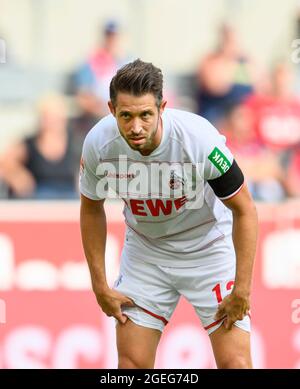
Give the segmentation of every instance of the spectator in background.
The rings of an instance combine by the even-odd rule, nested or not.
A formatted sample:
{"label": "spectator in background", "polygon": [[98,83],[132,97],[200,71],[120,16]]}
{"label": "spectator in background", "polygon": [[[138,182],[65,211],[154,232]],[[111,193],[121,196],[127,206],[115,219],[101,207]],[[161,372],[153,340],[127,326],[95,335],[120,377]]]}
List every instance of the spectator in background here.
{"label": "spectator in background", "polygon": [[280,164],[278,156],[262,144],[257,137],[253,129],[252,118],[250,111],[246,106],[241,105],[233,107],[227,114],[222,126],[222,133],[226,136],[228,146],[232,151],[239,165],[242,168],[248,183],[248,186],[255,200],[268,201],[278,201],[284,199],[285,195],[285,176],[284,171]]}
{"label": "spectator in background", "polygon": [[70,125],[74,140],[76,159],[80,159],[83,141],[88,132],[101,118],[109,113],[107,102],[109,99],[109,86],[111,79],[118,69],[127,62],[122,52],[120,26],[114,21],[110,21],[105,24],[104,28],[101,32],[104,40],[91,54],[84,64],[79,69],[74,76],[75,99],[78,111],[78,115],[70,120]]}
{"label": "spectator in background", "polygon": [[293,91],[294,77],[293,70],[288,62],[280,61],[275,66],[272,72],[270,88],[264,93],[251,95],[247,100],[246,104],[251,113],[254,129],[260,141],[270,149],[283,155],[284,152],[291,152],[300,142],[300,100]]}
{"label": "spectator in background", "polygon": [[90,129],[101,119],[101,115],[96,113],[100,111],[98,100],[93,94],[86,92],[81,91],[77,93],[75,100],[76,105],[75,110],[77,115],[69,119],[68,127],[71,132],[74,154],[75,161],[80,161],[81,153],[82,149],[83,141],[87,134]]}
{"label": "spectator in background", "polygon": [[246,102],[246,106],[251,112],[253,124],[253,128],[259,139],[273,154],[275,153],[285,171],[285,184],[288,195],[295,196],[300,195],[299,185],[300,181],[300,163],[299,159],[300,135],[300,102],[299,98],[293,91],[295,76],[294,70],[288,62],[284,61],[280,61],[273,68],[270,87],[264,94],[256,94],[250,97]]}
{"label": "spectator in background", "polygon": [[91,113],[101,117],[109,113],[107,105],[107,102],[109,98],[109,86],[111,79],[117,70],[127,62],[124,56],[120,45],[121,39],[120,26],[114,21],[109,21],[104,28],[103,35],[104,39],[103,44],[100,44],[81,67],[78,71],[75,78],[76,90],[79,96],[79,105],[83,102],[80,99],[83,94],[84,98],[84,102],[83,103],[85,110],[89,109]]}
{"label": "spectator in background", "polygon": [[198,68],[197,75],[199,85],[198,98],[198,113],[217,125],[224,116],[228,107],[238,104],[253,91],[253,86],[256,75],[253,63],[240,47],[238,40],[236,31],[230,26],[224,23],[220,30],[220,40],[217,50],[207,55],[203,60]]}
{"label": "spectator in background", "polygon": [[11,197],[16,198],[34,198],[38,199],[69,198],[76,198],[76,182],[75,177],[77,164],[74,160],[71,139],[69,132],[67,128],[66,107],[63,98],[59,96],[48,96],[41,101],[39,105],[39,117],[38,130],[36,134],[12,146],[1,156],[0,163],[0,170],[4,179],[11,191]]}

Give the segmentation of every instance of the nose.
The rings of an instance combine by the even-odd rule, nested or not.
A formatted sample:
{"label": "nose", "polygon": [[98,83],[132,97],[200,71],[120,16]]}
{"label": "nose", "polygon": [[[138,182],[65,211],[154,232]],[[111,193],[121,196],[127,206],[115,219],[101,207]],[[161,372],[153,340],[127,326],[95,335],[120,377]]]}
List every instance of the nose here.
{"label": "nose", "polygon": [[142,128],[140,123],[139,120],[134,120],[131,127],[131,131],[132,135],[138,135],[142,132]]}

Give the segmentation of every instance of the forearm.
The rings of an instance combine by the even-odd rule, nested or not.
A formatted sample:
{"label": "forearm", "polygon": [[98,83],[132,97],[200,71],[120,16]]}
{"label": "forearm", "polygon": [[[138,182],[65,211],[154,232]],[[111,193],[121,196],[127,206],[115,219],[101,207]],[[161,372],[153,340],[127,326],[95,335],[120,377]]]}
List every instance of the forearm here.
{"label": "forearm", "polygon": [[86,207],[81,206],[80,219],[81,233],[84,251],[86,256],[91,276],[92,286],[95,293],[100,293],[108,288],[106,277],[105,261],[106,229],[106,219],[104,209],[100,208],[98,212],[91,210]]}
{"label": "forearm", "polygon": [[236,254],[236,274],[234,290],[238,293],[244,295],[250,295],[252,279],[253,268],[256,250],[257,234],[258,225],[257,220],[257,213],[254,204],[252,208],[248,209],[246,213],[237,213],[233,212],[233,242]]}

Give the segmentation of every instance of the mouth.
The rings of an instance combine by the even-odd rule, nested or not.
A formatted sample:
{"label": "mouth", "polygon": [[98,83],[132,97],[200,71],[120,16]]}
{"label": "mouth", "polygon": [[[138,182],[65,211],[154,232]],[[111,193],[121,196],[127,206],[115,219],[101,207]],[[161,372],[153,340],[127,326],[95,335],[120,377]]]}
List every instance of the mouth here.
{"label": "mouth", "polygon": [[139,144],[143,143],[143,142],[145,139],[145,137],[140,137],[142,138],[130,138],[130,141],[134,144]]}

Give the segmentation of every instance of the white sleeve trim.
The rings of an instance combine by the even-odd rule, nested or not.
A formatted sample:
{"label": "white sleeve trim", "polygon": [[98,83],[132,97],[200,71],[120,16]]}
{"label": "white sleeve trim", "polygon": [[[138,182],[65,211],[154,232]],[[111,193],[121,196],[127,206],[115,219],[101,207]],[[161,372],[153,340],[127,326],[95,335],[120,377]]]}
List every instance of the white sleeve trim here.
{"label": "white sleeve trim", "polygon": [[103,200],[97,196],[91,194],[82,188],[80,188],[80,193],[84,195],[86,197],[92,200]]}
{"label": "white sleeve trim", "polygon": [[229,195],[224,197],[217,197],[221,200],[225,200],[229,199],[233,197],[241,190],[244,185],[244,182],[236,191]]}

